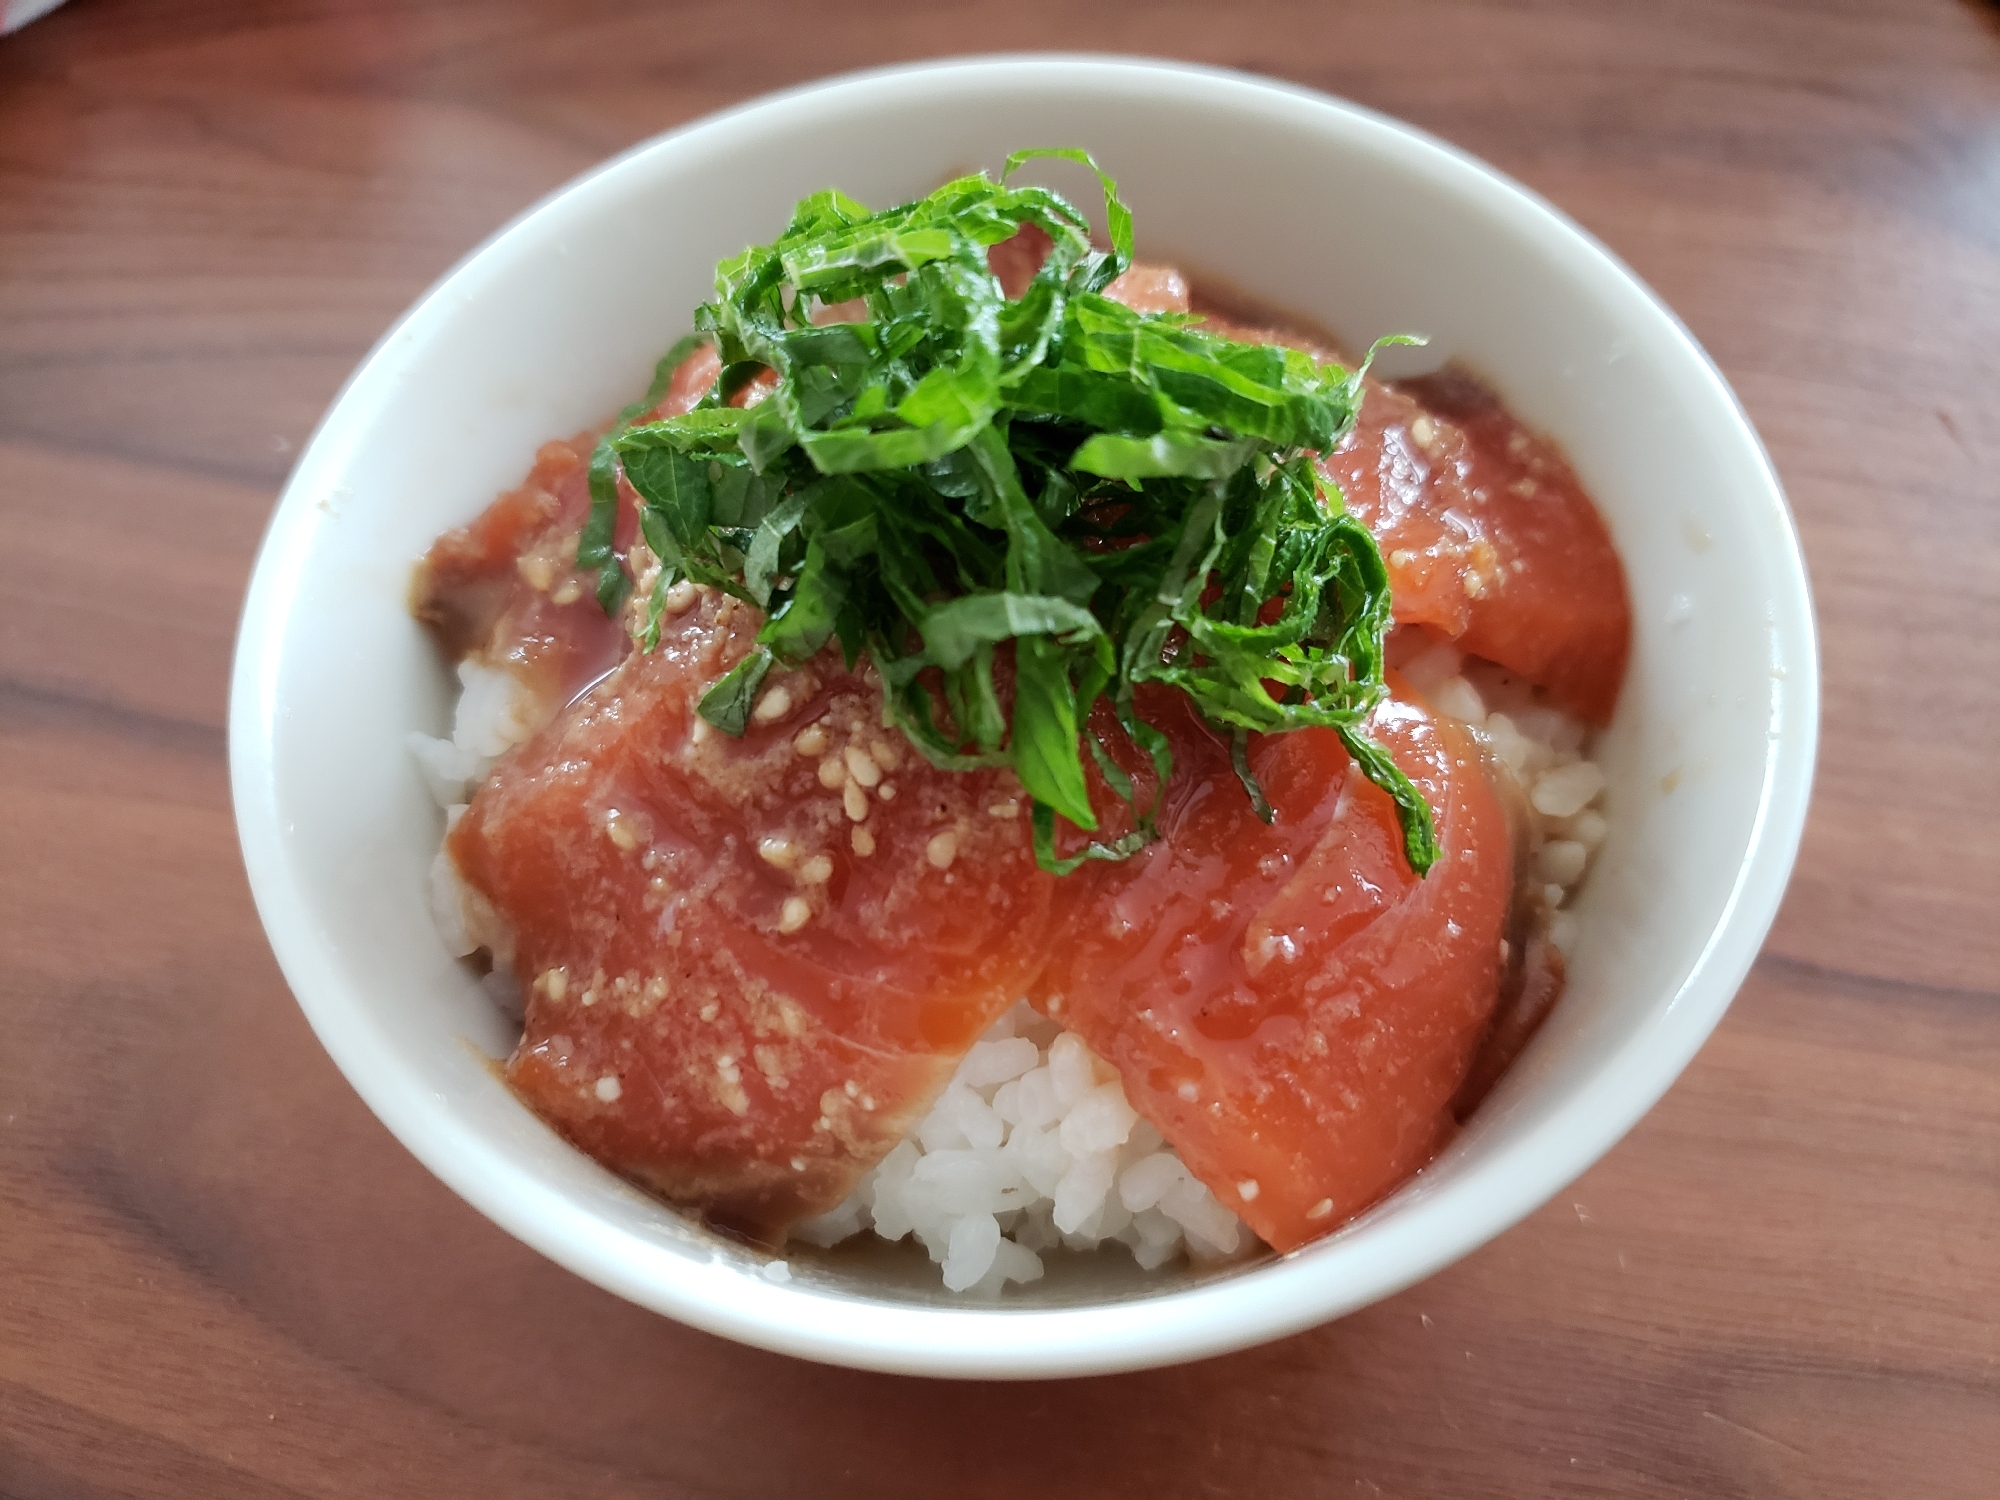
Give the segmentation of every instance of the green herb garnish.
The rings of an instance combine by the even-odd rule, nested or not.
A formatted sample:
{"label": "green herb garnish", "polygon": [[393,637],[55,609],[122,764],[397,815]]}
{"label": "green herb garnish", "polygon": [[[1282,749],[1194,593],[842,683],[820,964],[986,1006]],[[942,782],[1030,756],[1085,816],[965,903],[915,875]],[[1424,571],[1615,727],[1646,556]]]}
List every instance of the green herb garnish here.
{"label": "green herb garnish", "polygon": [[[1131,262],[1132,220],[1112,181],[1080,150],[1017,151],[997,182],[976,174],[878,214],[833,189],[802,200],[782,238],[723,262],[695,325],[722,361],[718,385],[687,415],[613,429],[592,464],[593,511],[578,561],[599,571],[599,600],[615,609],[629,584],[612,546],[617,463],[639,496],[643,539],[661,562],[641,645],[656,645],[661,599],[681,577],[726,590],[766,612],[758,650],[708,691],[699,712],[738,735],[772,661],[803,662],[837,639],[849,664],[868,656],[884,683],[886,716],[938,767],[1011,766],[1032,798],[1037,859],[1059,874],[1090,858],[1127,858],[1157,834],[1129,779],[1086,723],[1101,697],[1165,786],[1172,764],[1166,738],[1138,715],[1133,690],[1146,681],[1178,687],[1235,746],[1235,765],[1259,817],[1272,817],[1244,754],[1249,732],[1335,728],[1367,775],[1396,799],[1411,868],[1426,873],[1438,854],[1430,812],[1417,790],[1361,727],[1384,694],[1382,644],[1391,606],[1386,569],[1373,539],[1314,470],[1310,454],[1332,448],[1355,420],[1362,372],[1203,333],[1195,317],[1135,313],[1102,292]],[[1086,217],[1057,193],[1006,181],[1033,158],[1067,158],[1098,172],[1112,248],[1094,249]],[[1133,830],[1058,859],[1055,818],[1095,833],[1082,756],[1088,751],[1109,788],[1133,806]],[[985,251],[1031,224],[1053,241],[1046,261],[1020,298],[1007,300]],[[760,404],[739,409],[728,398],[766,367],[777,384]],[[815,326],[816,307],[862,299],[866,320]],[[1009,645],[1014,659],[1011,716],[994,682],[996,651]]]}

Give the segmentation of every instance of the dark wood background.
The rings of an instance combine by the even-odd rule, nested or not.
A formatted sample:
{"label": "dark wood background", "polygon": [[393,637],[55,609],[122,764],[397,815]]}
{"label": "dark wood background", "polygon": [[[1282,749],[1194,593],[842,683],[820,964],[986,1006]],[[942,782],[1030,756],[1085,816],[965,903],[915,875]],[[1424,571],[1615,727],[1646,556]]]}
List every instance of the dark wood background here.
{"label": "dark wood background", "polygon": [[[252,1496],[712,1497],[1149,1496],[1991,1496],[2000,1493],[2000,215],[2000,15],[1962,0],[1329,5],[563,0],[76,0],[0,46],[0,1495],[9,1500]],[[721,105],[841,68],[937,54],[1046,45],[1168,54],[1259,70],[1343,94],[1435,130],[1533,185],[1610,243],[1682,313],[1743,395],[1787,482],[1813,572],[1824,636],[1825,724],[1816,804],[1786,908],[1736,1007],[1674,1092],[1604,1163],[1523,1226],[1423,1286],[1336,1325],[1242,1355],[1134,1377],[1020,1386],[934,1384],[823,1369],[725,1344],[632,1308],[544,1263],[457,1202],[379,1128],[317,1048],[272,963],[244,887],[227,795],[223,726],[230,641],[253,548],[294,453],[347,371],[400,309],[493,226],[607,153]]]}

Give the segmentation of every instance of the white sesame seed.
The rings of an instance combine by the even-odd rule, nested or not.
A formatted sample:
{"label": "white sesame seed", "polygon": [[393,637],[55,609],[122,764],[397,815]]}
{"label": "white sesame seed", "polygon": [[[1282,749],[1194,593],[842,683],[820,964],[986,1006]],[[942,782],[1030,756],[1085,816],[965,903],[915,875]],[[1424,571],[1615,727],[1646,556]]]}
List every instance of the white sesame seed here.
{"label": "white sesame seed", "polygon": [[1426,414],[1420,414],[1409,423],[1409,433],[1418,446],[1428,450],[1436,439],[1437,431],[1435,422]]}
{"label": "white sesame seed", "polygon": [[541,987],[552,1000],[560,1002],[564,998],[567,988],[567,974],[562,968],[551,968],[543,973],[539,982]]}
{"label": "white sesame seed", "polygon": [[807,1161],[801,1157],[794,1156],[790,1160],[790,1164],[792,1169],[797,1172],[802,1172],[806,1170],[807,1166]]}
{"label": "white sesame seed", "polygon": [[897,789],[893,782],[885,780],[876,789],[876,795],[882,802],[888,802],[894,799]]}
{"label": "white sesame seed", "polygon": [[886,772],[892,772],[898,769],[902,761],[902,753],[891,740],[876,740],[870,744],[869,752],[872,759]]}
{"label": "white sesame seed", "polygon": [[853,852],[860,857],[867,857],[874,852],[876,845],[874,837],[866,827],[857,825],[851,830],[850,841]]}
{"label": "white sesame seed", "polygon": [[846,815],[851,822],[857,823],[864,822],[870,812],[866,794],[857,782],[849,780],[843,789],[843,804]]}
{"label": "white sesame seed", "polygon": [[848,774],[863,788],[873,788],[881,782],[882,774],[881,769],[866,750],[851,743],[845,750],[843,757]]}
{"label": "white sesame seed", "polygon": [[801,731],[795,738],[793,743],[795,752],[802,757],[816,757],[822,755],[827,747],[826,734],[820,725],[814,724]]}
{"label": "white sesame seed", "polygon": [[787,686],[780,684],[766,689],[760,696],[751,716],[755,722],[764,724],[775,723],[791,712],[793,705],[791,694]]}
{"label": "white sesame seed", "polygon": [[596,1081],[594,1091],[597,1099],[606,1103],[616,1102],[621,1096],[622,1088],[620,1081],[615,1075],[606,1074]]}
{"label": "white sesame seed", "polygon": [[690,732],[690,742],[695,745],[700,745],[708,739],[710,732],[710,727],[707,721],[697,716],[692,724]]}
{"label": "white sesame seed", "polygon": [[629,852],[637,847],[639,840],[631,819],[616,809],[610,809],[605,816],[606,832],[612,842],[622,850]]}
{"label": "white sesame seed", "polygon": [[1178,1096],[1183,1102],[1193,1103],[1199,1099],[1199,1087],[1191,1080],[1184,1080],[1177,1087],[1176,1091]]}
{"label": "white sesame seed", "polygon": [[712,1023],[718,1018],[720,1011],[720,1003],[712,1000],[702,1006],[698,1013],[699,1019],[705,1023]]}
{"label": "white sesame seed", "polygon": [[551,602],[558,606],[566,606],[574,603],[583,596],[583,586],[580,580],[573,576],[567,579],[550,594]]}
{"label": "white sesame seed", "polygon": [[1249,1202],[1256,1199],[1260,1191],[1260,1184],[1254,1179],[1245,1179],[1236,1185],[1238,1194],[1242,1201]]}
{"label": "white sesame seed", "polygon": [[791,869],[797,862],[801,852],[799,846],[792,840],[780,837],[765,837],[758,843],[758,855],[767,863],[779,869]]}
{"label": "white sesame seed", "polygon": [[1019,804],[1017,800],[1009,799],[989,806],[986,810],[990,817],[1006,820],[1017,818],[1019,811]]}
{"label": "white sesame seed", "polygon": [[818,770],[818,778],[822,786],[830,790],[840,789],[847,782],[847,774],[838,757],[829,755],[821,761]]}
{"label": "white sesame seed", "polygon": [[787,898],[782,906],[778,926],[780,933],[792,933],[803,927],[811,918],[811,906],[803,897],[793,896]]}
{"label": "white sesame seed", "polygon": [[682,579],[668,589],[664,603],[665,612],[670,615],[679,616],[694,606],[699,596],[697,586],[688,580]]}
{"label": "white sesame seed", "polygon": [[1309,1220],[1317,1221],[1330,1216],[1333,1206],[1331,1198],[1325,1198],[1316,1203],[1306,1212],[1305,1217]]}
{"label": "white sesame seed", "polygon": [[939,870],[948,869],[957,855],[958,837],[954,830],[946,830],[934,836],[927,843],[925,853],[929,864]]}
{"label": "white sesame seed", "polygon": [[1388,561],[1394,566],[1401,568],[1405,568],[1414,564],[1417,559],[1416,553],[1409,549],[1394,549],[1389,555]]}
{"label": "white sesame seed", "polygon": [[828,856],[821,854],[810,857],[799,867],[798,874],[800,880],[807,885],[822,884],[829,880],[833,871],[833,864]]}

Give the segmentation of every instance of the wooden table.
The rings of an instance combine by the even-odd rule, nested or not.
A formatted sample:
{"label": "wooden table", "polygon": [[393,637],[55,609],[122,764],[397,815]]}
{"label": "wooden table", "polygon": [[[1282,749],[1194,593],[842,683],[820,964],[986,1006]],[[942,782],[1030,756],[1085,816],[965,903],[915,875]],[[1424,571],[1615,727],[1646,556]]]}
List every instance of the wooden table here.
{"label": "wooden table", "polygon": [[[1488,5],[1054,4],[380,0],[80,0],[0,44],[0,1318],[0,1497],[1003,1496],[1033,1485],[1075,1496],[1988,1496],[2000,1494],[2000,358],[2000,12],[1951,0]],[[432,1180],[372,1119],[317,1047],[275,969],[247,896],[228,804],[223,729],[230,640],[252,551],[292,456],[348,370],[395,314],[480,236],[573,173],[649,134],[763,90],[866,63],[1049,42],[1213,60],[1317,85],[1420,123],[1518,175],[1599,233],[1678,309],[1740,390],[1788,483],[1821,604],[1827,707],[1816,805],[1787,905],[1742,998],[1678,1087],[1605,1162],[1525,1224],[1437,1278],[1333,1327],[1188,1369],[1044,1386],[932,1384],[822,1369],[697,1335],[598,1292],[508,1239]]]}

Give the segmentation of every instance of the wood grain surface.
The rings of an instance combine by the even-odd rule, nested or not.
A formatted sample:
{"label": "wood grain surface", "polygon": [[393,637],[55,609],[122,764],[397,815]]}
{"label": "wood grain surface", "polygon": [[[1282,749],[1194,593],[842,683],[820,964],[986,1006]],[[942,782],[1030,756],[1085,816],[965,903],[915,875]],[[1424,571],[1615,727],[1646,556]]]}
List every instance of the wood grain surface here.
{"label": "wood grain surface", "polygon": [[[190,1497],[1061,1496],[1991,1496],[2000,1493],[2000,222],[2000,15],[1961,0],[1137,5],[590,0],[76,0],[0,45],[0,1498]],[[1672,1094],[1596,1169],[1528,1222],[1444,1274],[1339,1324],[1241,1355],[1133,1377],[1023,1386],[929,1383],[829,1370],[729,1345],[632,1308],[542,1261],[459,1203],[379,1127],[317,1047],[272,962],[246,892],[228,804],[223,731],[230,640],[254,546],[294,453],[350,368],[396,313],[481,236],[577,171],[647,135],[758,92],[852,66],[957,52],[1044,45],[1181,55],[1297,79],[1415,121],[1516,174],[1599,234],[1675,306],[1742,394],[1787,483],[1813,573],[1824,639],[1825,721],[1816,803],[1787,905],[1737,1005]]]}

